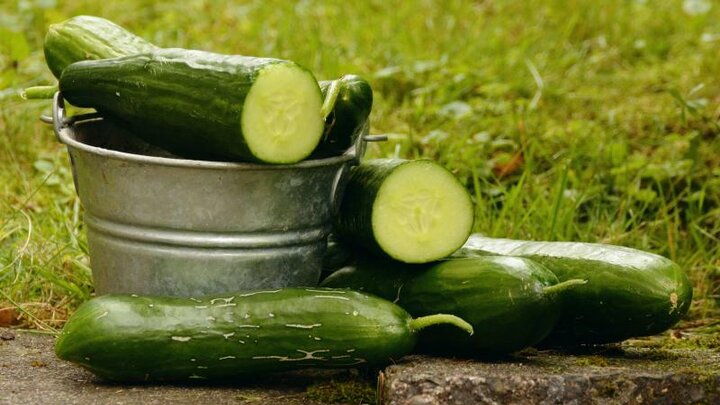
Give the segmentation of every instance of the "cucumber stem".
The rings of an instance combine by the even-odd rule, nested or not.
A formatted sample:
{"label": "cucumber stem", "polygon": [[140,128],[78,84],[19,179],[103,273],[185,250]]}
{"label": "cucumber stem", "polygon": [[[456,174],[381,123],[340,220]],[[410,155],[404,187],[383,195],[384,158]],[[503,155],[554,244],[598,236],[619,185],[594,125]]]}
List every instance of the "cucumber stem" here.
{"label": "cucumber stem", "polygon": [[446,314],[436,314],[432,315],[424,316],[412,319],[409,323],[410,330],[414,333],[426,327],[438,324],[451,324],[467,332],[471,335],[474,333],[473,326],[461,318],[454,315]]}
{"label": "cucumber stem", "polygon": [[54,95],[59,89],[58,85],[51,85],[49,86],[35,86],[27,88],[21,92],[21,97],[26,100],[33,99],[52,99]]}
{"label": "cucumber stem", "polygon": [[325,121],[334,108],[341,88],[341,80],[333,80],[328,89],[324,100],[321,109],[321,115],[324,121]]}
{"label": "cucumber stem", "polygon": [[577,286],[582,285],[587,283],[587,280],[581,279],[570,279],[551,286],[545,287],[543,289],[544,294],[555,294],[571,289],[575,288]]}

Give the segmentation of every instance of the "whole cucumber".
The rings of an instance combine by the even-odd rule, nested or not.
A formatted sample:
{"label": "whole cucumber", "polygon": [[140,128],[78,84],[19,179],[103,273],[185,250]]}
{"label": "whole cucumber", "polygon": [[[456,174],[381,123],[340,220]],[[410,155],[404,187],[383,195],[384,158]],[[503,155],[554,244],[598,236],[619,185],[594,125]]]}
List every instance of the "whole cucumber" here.
{"label": "whole cucumber", "polygon": [[561,312],[561,301],[559,297],[584,281],[571,280],[559,285],[557,278],[543,266],[527,259],[512,257],[487,256],[481,257],[450,259],[424,265],[408,265],[394,261],[362,260],[332,274],[321,283],[322,287],[347,288],[368,292],[393,301],[415,316],[439,312],[457,315],[471,324],[476,332],[471,336],[464,336],[443,325],[424,332],[421,337],[422,346],[427,351],[454,354],[506,354],[534,345],[543,339],[553,328]]}
{"label": "whole cucumber", "polygon": [[450,315],[436,315],[414,319],[400,307],[386,300],[353,291],[318,288],[290,288],[217,295],[195,298],[147,297],[132,295],[107,295],[94,298],[82,305],[65,325],[55,347],[57,357],[78,364],[105,379],[117,381],[160,381],[237,378],[256,374],[312,367],[321,368],[348,368],[369,365],[382,365],[409,353],[415,345],[417,331],[429,325],[450,322],[472,332],[472,328],[460,319]]}
{"label": "whole cucumber", "polygon": [[455,256],[502,255],[526,257],[544,265],[557,276],[560,281],[578,278],[587,280],[586,284],[569,291],[564,296],[564,312],[556,327],[542,344],[557,345],[617,342],[632,337],[653,335],[666,330],[679,321],[688,311],[692,298],[692,287],[685,272],[673,261],[658,255],[625,247],[594,243],[562,242],[539,242],[488,238],[474,233]]}

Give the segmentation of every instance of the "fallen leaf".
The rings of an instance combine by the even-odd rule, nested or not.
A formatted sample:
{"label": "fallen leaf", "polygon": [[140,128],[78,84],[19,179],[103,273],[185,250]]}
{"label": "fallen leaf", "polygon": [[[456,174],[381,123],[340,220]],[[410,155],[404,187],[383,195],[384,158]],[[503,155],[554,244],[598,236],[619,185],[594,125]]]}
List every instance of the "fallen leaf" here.
{"label": "fallen leaf", "polygon": [[497,156],[496,161],[492,169],[493,172],[497,177],[502,178],[512,174],[522,167],[524,160],[521,152],[519,152],[506,159],[505,156]]}
{"label": "fallen leaf", "polygon": [[17,313],[14,308],[10,307],[8,308],[0,308],[0,327],[6,327],[19,324],[19,317]]}

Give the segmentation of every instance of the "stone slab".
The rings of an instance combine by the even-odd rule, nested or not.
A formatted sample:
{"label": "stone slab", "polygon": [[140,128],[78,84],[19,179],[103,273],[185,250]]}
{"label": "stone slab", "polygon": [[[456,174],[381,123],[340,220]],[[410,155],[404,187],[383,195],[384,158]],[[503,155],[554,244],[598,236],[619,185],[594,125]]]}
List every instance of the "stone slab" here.
{"label": "stone slab", "polygon": [[[448,359],[417,355],[407,357],[383,370],[378,382],[381,403],[399,405],[464,404],[687,404],[693,403],[720,404],[720,336],[709,336],[710,347],[677,348],[662,341],[631,341],[621,345],[563,351],[526,351],[518,355],[501,359],[470,360],[466,359]],[[103,382],[85,370],[56,358],[53,352],[54,337],[0,328],[0,405],[43,404],[278,404],[321,405],[324,400],[311,394],[313,386],[330,393],[323,398],[347,398],[353,396],[352,389],[369,390],[375,372],[362,375],[354,372],[311,370],[304,372],[281,374],[225,385],[122,385]],[[372,392],[354,396],[365,399],[365,403],[372,402]],[[358,404],[363,402],[334,399],[330,402]],[[344,382],[336,386],[328,383],[334,380]]]}
{"label": "stone slab", "polygon": [[551,351],[534,351],[501,360],[487,361],[458,360],[416,356],[409,356],[399,363],[384,369],[379,386],[383,403],[396,405],[475,404],[720,404],[720,353],[714,350],[702,349],[664,349],[632,346],[625,344],[611,347],[591,348],[573,352]]}

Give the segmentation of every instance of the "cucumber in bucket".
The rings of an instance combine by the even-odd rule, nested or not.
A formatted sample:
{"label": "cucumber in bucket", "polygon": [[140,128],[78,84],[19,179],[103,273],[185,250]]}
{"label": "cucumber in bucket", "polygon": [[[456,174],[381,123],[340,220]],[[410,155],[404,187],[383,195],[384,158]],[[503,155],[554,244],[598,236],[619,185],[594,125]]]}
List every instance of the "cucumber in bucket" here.
{"label": "cucumber in bucket", "polygon": [[324,127],[324,117],[321,111],[323,99],[318,83],[310,71],[290,61],[268,58],[259,58],[182,49],[157,49],[152,52],[116,58],[75,62],[65,68],[58,83],[62,94],[73,105],[95,109],[106,117],[110,117],[148,142],[164,148],[183,157],[234,160],[281,164],[295,163],[308,157],[320,141]]}

